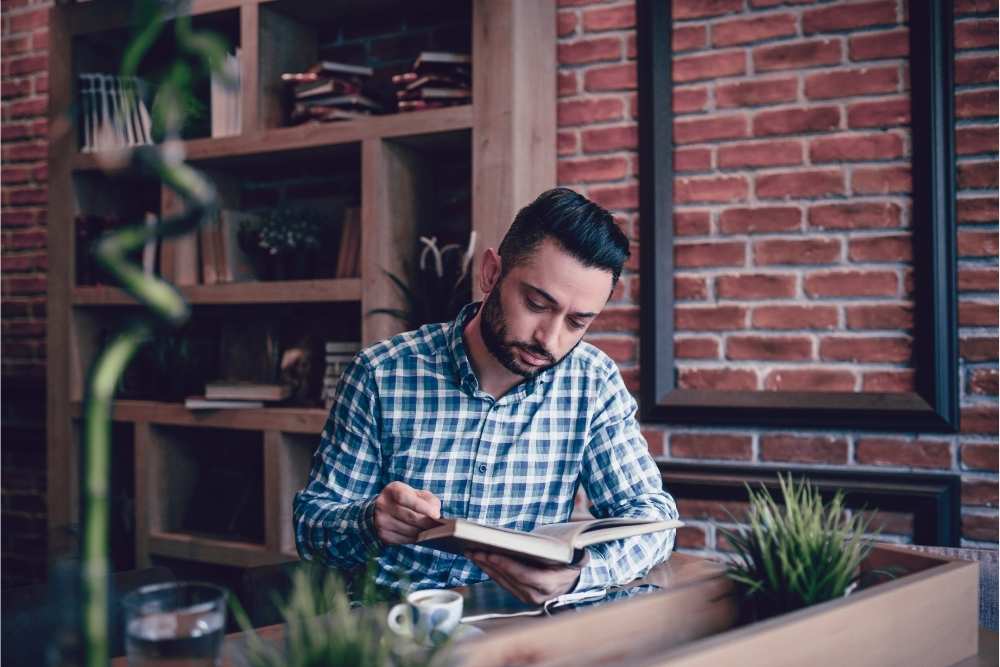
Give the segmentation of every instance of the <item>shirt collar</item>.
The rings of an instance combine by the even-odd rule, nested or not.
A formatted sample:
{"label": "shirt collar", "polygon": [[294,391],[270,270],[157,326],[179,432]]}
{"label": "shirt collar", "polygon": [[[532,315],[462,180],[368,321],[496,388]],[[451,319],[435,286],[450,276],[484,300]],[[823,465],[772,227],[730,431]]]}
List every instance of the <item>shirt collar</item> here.
{"label": "shirt collar", "polygon": [[[449,345],[455,377],[460,387],[470,395],[476,395],[480,390],[479,380],[474,371],[469,358],[464,338],[464,328],[477,313],[482,305],[481,301],[468,303],[462,308],[453,322],[450,333]],[[556,368],[552,367],[517,385],[498,400],[516,399],[532,393],[540,384],[550,381],[554,374]]]}

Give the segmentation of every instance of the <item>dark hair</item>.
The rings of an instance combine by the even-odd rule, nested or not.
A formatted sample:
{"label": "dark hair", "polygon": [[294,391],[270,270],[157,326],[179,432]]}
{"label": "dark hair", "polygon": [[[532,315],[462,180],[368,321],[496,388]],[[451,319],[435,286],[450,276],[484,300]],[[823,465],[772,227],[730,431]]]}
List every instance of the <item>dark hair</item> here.
{"label": "dark hair", "polygon": [[624,264],[630,255],[628,239],[615,223],[612,215],[605,209],[569,188],[555,188],[543,192],[531,203],[519,211],[501,243],[498,252],[502,259],[502,275],[528,258],[545,237],[553,239],[566,251],[585,266],[604,269],[612,273],[613,285],[617,283]]}

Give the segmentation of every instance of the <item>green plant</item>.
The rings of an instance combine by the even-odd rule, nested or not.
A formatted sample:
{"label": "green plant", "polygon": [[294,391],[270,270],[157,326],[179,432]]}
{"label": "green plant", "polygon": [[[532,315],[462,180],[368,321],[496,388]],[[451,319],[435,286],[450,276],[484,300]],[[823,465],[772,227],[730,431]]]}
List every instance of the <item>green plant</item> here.
{"label": "green plant", "polygon": [[468,247],[464,250],[457,244],[448,244],[438,249],[436,237],[420,237],[420,243],[424,246],[419,255],[418,266],[411,286],[401,277],[388,271],[384,271],[407,303],[405,308],[380,308],[369,311],[368,315],[385,314],[400,320],[412,330],[426,324],[447,321],[455,318],[458,312],[471,298],[470,268],[476,245],[476,231],[471,231]]}
{"label": "green plant", "polygon": [[[256,236],[256,245],[266,253],[272,255],[292,254],[303,251],[318,250],[322,247],[325,228],[328,222],[325,216],[312,209],[294,206],[280,206],[273,209],[257,224],[247,222],[253,228],[247,228],[246,233]],[[241,234],[245,231],[241,227]]]}
{"label": "green plant", "polygon": [[790,476],[779,478],[782,501],[777,503],[765,488],[755,491],[747,487],[750,503],[747,526],[735,531],[719,529],[735,550],[735,560],[728,565],[727,573],[742,589],[745,612],[751,620],[766,618],[843,596],[852,590],[861,579],[860,565],[871,550],[871,544],[864,539],[871,522],[860,514],[846,515],[842,491],[838,491],[830,503],[825,506],[817,489],[806,481],[796,482]]}

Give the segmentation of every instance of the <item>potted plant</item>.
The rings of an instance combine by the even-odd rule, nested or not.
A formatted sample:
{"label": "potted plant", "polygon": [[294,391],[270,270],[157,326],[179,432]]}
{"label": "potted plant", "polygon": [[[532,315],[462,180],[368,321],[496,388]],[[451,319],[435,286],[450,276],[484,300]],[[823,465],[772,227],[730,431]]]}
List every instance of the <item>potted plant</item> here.
{"label": "potted plant", "polygon": [[780,477],[781,505],[763,488],[756,491],[749,488],[750,506],[746,526],[736,530],[719,529],[735,550],[735,559],[728,564],[727,573],[736,583],[742,595],[744,621],[756,621],[848,595],[861,581],[861,565],[873,547],[865,538],[871,521],[860,514],[847,515],[842,492],[838,491],[829,504],[824,504],[817,489],[806,481],[796,482],[790,477]]}
{"label": "potted plant", "polygon": [[335,256],[329,242],[333,236],[328,217],[314,209],[291,205],[281,205],[272,209],[260,218],[244,218],[240,224],[239,237],[242,250],[255,259],[257,275],[263,280],[297,280],[317,277],[321,251],[325,251],[329,256]]}

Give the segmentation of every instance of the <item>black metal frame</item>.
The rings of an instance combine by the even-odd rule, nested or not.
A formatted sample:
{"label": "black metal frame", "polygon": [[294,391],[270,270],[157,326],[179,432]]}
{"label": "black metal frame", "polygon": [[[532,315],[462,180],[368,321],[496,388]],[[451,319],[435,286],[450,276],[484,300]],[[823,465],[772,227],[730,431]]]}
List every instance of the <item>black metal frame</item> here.
{"label": "black metal frame", "polygon": [[756,490],[762,483],[776,500],[780,497],[778,475],[792,474],[806,477],[817,489],[825,501],[829,501],[838,491],[844,491],[845,506],[854,510],[866,509],[913,514],[913,544],[954,547],[960,546],[961,477],[955,474],[914,474],[908,473],[785,468],[773,466],[738,466],[658,462],[664,488],[677,499],[692,499],[714,501],[748,501],[745,483]]}
{"label": "black metal frame", "polygon": [[910,4],[910,69],[913,142],[912,179],[913,184],[912,229],[914,256],[914,337],[915,393],[892,393],[728,391],[683,390],[676,387],[674,372],[672,170],[671,2],[637,0],[641,257],[641,419],[651,422],[915,431],[955,432],[959,423],[957,360],[957,264],[955,232],[955,182],[952,9],[950,0],[927,0]]}

